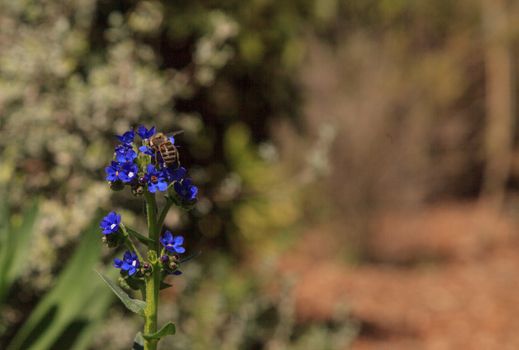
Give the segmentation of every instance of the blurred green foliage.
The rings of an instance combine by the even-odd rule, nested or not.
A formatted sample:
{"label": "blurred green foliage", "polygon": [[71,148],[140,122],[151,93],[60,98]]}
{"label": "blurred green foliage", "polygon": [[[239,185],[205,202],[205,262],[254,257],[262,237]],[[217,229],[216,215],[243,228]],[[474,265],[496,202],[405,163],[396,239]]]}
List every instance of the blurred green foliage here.
{"label": "blurred green foliage", "polygon": [[300,218],[302,210],[301,197],[289,176],[287,170],[266,155],[266,159],[260,156],[254,146],[251,133],[243,123],[230,126],[224,138],[224,151],[234,175],[234,180],[237,184],[232,184],[233,178],[229,179],[227,185],[230,190],[234,187],[241,186],[240,195],[232,199],[232,223],[236,225],[238,234],[232,237],[237,248],[247,246],[254,246],[257,250],[262,245],[273,248],[281,242],[277,237],[280,233],[284,233],[295,225]]}
{"label": "blurred green foliage", "polygon": [[[99,207],[108,207],[108,201],[127,204],[124,217],[138,228],[139,202],[120,194],[112,194],[104,181],[103,167],[110,161],[115,135],[139,124],[155,125],[166,132],[182,129],[186,132],[178,139],[183,162],[191,169],[194,180],[201,189],[201,198],[189,221],[182,212],[166,223],[189,232],[190,245],[220,247],[235,256],[242,254],[259,242],[273,244],[268,238],[290,227],[299,216],[293,189],[281,189],[285,171],[277,162],[275,149],[269,141],[273,121],[282,118],[297,120],[301,108],[297,70],[304,56],[304,38],[316,10],[309,0],[239,2],[193,1],[187,2],[118,0],[38,1],[0,1],[0,185],[9,189],[8,201],[17,209],[27,206],[27,200],[37,194],[41,197],[40,214],[24,269],[20,269],[30,305],[36,304],[41,293],[48,293],[22,328],[14,346],[27,346],[23,339],[56,306],[56,315],[61,321],[48,326],[46,338],[28,337],[45,349],[75,320],[74,315],[84,320],[95,316],[75,307],[92,296],[89,290],[79,296],[63,298],[60,291],[72,272],[65,271],[57,281],[53,280],[79,236],[90,223]],[[70,313],[62,310],[64,303],[71,303]],[[106,305],[107,300],[100,298],[99,305]],[[67,268],[80,268],[73,264]]]}
{"label": "blurred green foliage", "polygon": [[[273,1],[231,2],[198,1],[182,2],[152,1],[34,1],[14,2],[2,0],[0,6],[0,127],[3,136],[0,140],[0,182],[11,187],[10,200],[20,206],[31,193],[43,194],[41,234],[36,254],[44,262],[34,272],[40,277],[34,281],[45,287],[52,267],[59,259],[59,250],[75,239],[82,228],[86,227],[98,207],[106,205],[112,196],[103,181],[103,168],[109,162],[114,135],[140,123],[155,124],[163,131],[186,130],[179,140],[184,163],[193,168],[194,179],[202,188],[202,204],[191,214],[197,218],[207,218],[197,225],[179,224],[193,233],[195,239],[230,247],[230,238],[244,226],[235,222],[234,207],[238,197],[250,189],[241,186],[230,196],[219,202],[234,179],[247,187],[249,182],[241,181],[242,171],[237,171],[223,140],[233,136],[227,131],[238,119],[250,135],[250,152],[256,152],[254,144],[268,139],[272,119],[283,117],[297,118],[300,109],[296,70],[304,54],[303,39],[314,10],[309,0],[295,0],[279,4]],[[130,203],[137,212],[142,208]]]}
{"label": "blurred green foliage", "polygon": [[[9,187],[9,202],[22,209],[36,193],[41,195],[40,218],[26,269],[20,269],[28,290],[49,290],[53,277],[84,227],[88,227],[98,207],[108,207],[108,202],[126,203],[125,220],[138,227],[139,201],[108,191],[102,168],[110,161],[114,135],[140,123],[154,124],[163,131],[186,130],[178,139],[181,155],[201,190],[200,201],[187,219],[182,212],[166,221],[169,227],[189,233],[189,248],[221,248],[233,263],[253,251],[259,255],[276,250],[292,229],[333,204],[343,218],[362,217],[381,198],[386,201],[388,189],[401,196],[404,191],[390,181],[406,177],[421,190],[431,162],[448,164],[448,171],[438,166],[437,173],[452,174],[451,162],[443,162],[441,147],[432,152],[438,136],[430,131],[434,126],[450,122],[447,111],[456,110],[456,121],[481,120],[481,101],[473,99],[468,104],[464,100],[479,93],[477,81],[482,79],[480,46],[474,38],[479,29],[478,10],[473,1],[352,0],[225,1],[199,0],[185,2],[129,0],[23,1],[0,0],[0,185]],[[262,282],[244,276],[223,257],[210,257],[218,260],[211,271],[197,272],[203,265],[193,265],[189,290],[184,291],[177,312],[181,329],[171,347],[216,348],[250,348],[266,339],[273,339],[268,349],[334,349],[330,328],[311,325],[301,332],[291,320],[266,325],[261,321],[271,309],[277,317],[284,312],[278,300],[262,296]],[[303,190],[313,179],[304,172],[293,174],[270,139],[274,134],[283,143],[279,120],[292,120],[298,127],[303,105],[300,76],[308,70],[303,60],[315,35],[331,44],[341,61],[338,89],[346,93],[336,103],[341,109],[344,96],[359,103],[347,110],[354,117],[349,120],[336,110],[318,115],[310,129],[335,116],[332,127],[344,132],[335,148],[350,150],[351,159],[338,151],[334,162],[340,168],[329,191],[322,186]],[[316,168],[326,169],[326,155],[303,142],[291,148],[286,158],[302,160]],[[472,150],[473,137],[469,134],[453,136],[445,148],[464,143]],[[387,135],[408,135],[407,142],[389,142]],[[111,316],[124,325],[120,311]],[[385,173],[384,182],[372,174]],[[316,96],[323,89],[316,84]],[[67,314],[61,326],[71,320]],[[402,170],[401,163],[412,165]],[[128,328],[133,334],[132,319]]]}
{"label": "blurred green foliage", "polygon": [[12,214],[4,202],[0,215],[0,221],[3,225],[0,231],[0,303],[0,347],[11,350],[22,349],[44,350],[56,348],[79,349],[88,349],[93,339],[93,333],[99,326],[113,298],[112,294],[102,286],[102,282],[94,276],[93,269],[101,255],[101,245],[97,235],[97,222],[84,232],[84,236],[72,257],[64,261],[63,268],[52,287],[33,308],[32,303],[26,304],[31,298],[31,292],[20,279],[23,271],[28,268],[28,248],[33,243],[38,207],[35,203],[23,214]]}
{"label": "blurred green foliage", "polygon": [[34,203],[22,214],[17,216],[11,215],[7,201],[3,201],[0,205],[0,312],[5,299],[13,284],[28,266],[28,260],[26,256],[26,250],[28,245],[30,245],[32,236],[35,229],[34,227],[37,215],[38,204]]}

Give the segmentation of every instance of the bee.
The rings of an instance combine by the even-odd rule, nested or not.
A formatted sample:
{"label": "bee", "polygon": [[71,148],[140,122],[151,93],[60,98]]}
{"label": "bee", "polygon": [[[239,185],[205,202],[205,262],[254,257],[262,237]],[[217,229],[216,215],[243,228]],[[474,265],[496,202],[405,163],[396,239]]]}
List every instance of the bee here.
{"label": "bee", "polygon": [[[171,141],[168,136],[163,133],[159,132],[150,138],[150,146],[156,153],[156,155],[160,155],[166,167],[177,166],[180,164],[179,157],[179,153],[177,147]],[[172,134],[176,135],[182,132],[182,131]]]}

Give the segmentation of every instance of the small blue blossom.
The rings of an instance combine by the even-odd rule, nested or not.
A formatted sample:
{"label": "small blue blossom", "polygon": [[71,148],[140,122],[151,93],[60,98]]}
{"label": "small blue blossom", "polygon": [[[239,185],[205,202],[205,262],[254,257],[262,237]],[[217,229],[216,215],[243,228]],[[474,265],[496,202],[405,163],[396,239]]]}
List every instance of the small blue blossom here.
{"label": "small blue blossom", "polygon": [[166,175],[168,182],[180,181],[182,179],[186,176],[187,172],[187,171],[184,167],[180,166],[181,167],[171,168],[165,168],[164,171]]}
{"label": "small blue blossom", "polygon": [[112,182],[119,180],[120,180],[119,173],[120,165],[118,162],[112,161],[110,165],[111,166],[106,167],[105,170],[107,177],[106,175],[106,180]]}
{"label": "small blue blossom", "polygon": [[124,145],[120,145],[115,148],[115,152],[116,160],[123,163],[128,162],[132,162],[136,157],[137,159],[137,155],[136,153],[130,145],[128,145],[122,144]]}
{"label": "small blue blossom", "polygon": [[157,170],[154,165],[149,164],[147,167],[147,171],[146,178],[148,186],[148,191],[154,194],[157,190],[160,191],[164,191],[167,189],[168,185],[166,177],[162,170]]}
{"label": "small blue blossom", "polygon": [[184,240],[183,236],[173,236],[171,232],[166,230],[160,241],[165,248],[169,253],[176,253],[181,254],[185,252],[185,248],[181,246],[184,244]]}
{"label": "small blue blossom", "polygon": [[120,180],[125,183],[129,183],[133,181],[137,176],[138,170],[138,166],[132,162],[122,163],[123,164],[113,161],[112,161],[110,166],[106,167],[105,171],[107,175],[105,180],[112,182]]}
{"label": "small blue blossom", "polygon": [[135,131],[131,130],[124,133],[124,134],[119,136],[119,134],[117,137],[121,143],[128,145],[132,143],[134,139],[134,132]]}
{"label": "small blue blossom", "polygon": [[196,196],[198,192],[198,188],[192,184],[190,179],[187,178],[182,180],[174,183],[174,188],[177,194],[184,200],[188,201],[192,201],[196,199]]}
{"label": "small blue blossom", "polygon": [[118,214],[112,211],[103,218],[100,223],[100,228],[103,229],[102,233],[106,235],[115,233],[119,230],[119,226],[121,222],[121,216]]}
{"label": "small blue blossom", "polygon": [[136,254],[129,251],[126,251],[123,257],[123,260],[116,258],[114,260],[114,267],[115,267],[127,272],[129,276],[131,276],[135,274],[140,265],[140,263]]}
{"label": "small blue blossom", "polygon": [[154,154],[154,152],[152,148],[147,146],[140,146],[139,149],[140,152],[148,155],[153,156]]}
{"label": "small blue blossom", "polygon": [[169,136],[169,139],[172,144],[175,144],[175,140],[174,136]]}
{"label": "small blue blossom", "polygon": [[125,183],[129,183],[136,179],[138,174],[138,167],[135,163],[131,162],[133,163],[128,162],[121,165],[119,172],[119,178]]}
{"label": "small blue blossom", "polygon": [[142,125],[138,127],[137,133],[143,140],[149,138],[155,134],[155,127],[153,127],[148,130],[145,126]]}

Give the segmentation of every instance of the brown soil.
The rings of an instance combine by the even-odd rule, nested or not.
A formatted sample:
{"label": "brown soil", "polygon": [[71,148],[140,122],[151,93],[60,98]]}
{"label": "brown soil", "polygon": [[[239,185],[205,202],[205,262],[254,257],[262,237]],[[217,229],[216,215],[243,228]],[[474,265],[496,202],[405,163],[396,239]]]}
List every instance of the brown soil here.
{"label": "brown soil", "polygon": [[354,344],[353,349],[501,349],[519,349],[519,243],[515,235],[517,228],[511,220],[482,205],[452,204],[431,208],[419,213],[384,213],[374,220],[368,247],[371,262],[353,266],[338,262],[332,238],[321,232],[310,232],[294,250],[283,259],[280,266],[283,273],[299,276],[295,291],[298,318],[302,320],[329,320],[341,306],[346,306],[361,325],[360,334]]}

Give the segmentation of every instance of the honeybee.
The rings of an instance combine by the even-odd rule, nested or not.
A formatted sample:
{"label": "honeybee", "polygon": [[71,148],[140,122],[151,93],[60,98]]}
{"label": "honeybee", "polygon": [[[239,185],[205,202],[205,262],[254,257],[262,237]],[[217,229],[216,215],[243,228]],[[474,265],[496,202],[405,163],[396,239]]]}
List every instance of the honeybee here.
{"label": "honeybee", "polygon": [[[171,141],[168,136],[163,133],[159,132],[150,138],[150,146],[155,152],[161,156],[162,160],[167,167],[176,166],[180,165],[179,158],[179,153],[177,147]],[[172,134],[177,135],[183,131],[178,132]]]}

